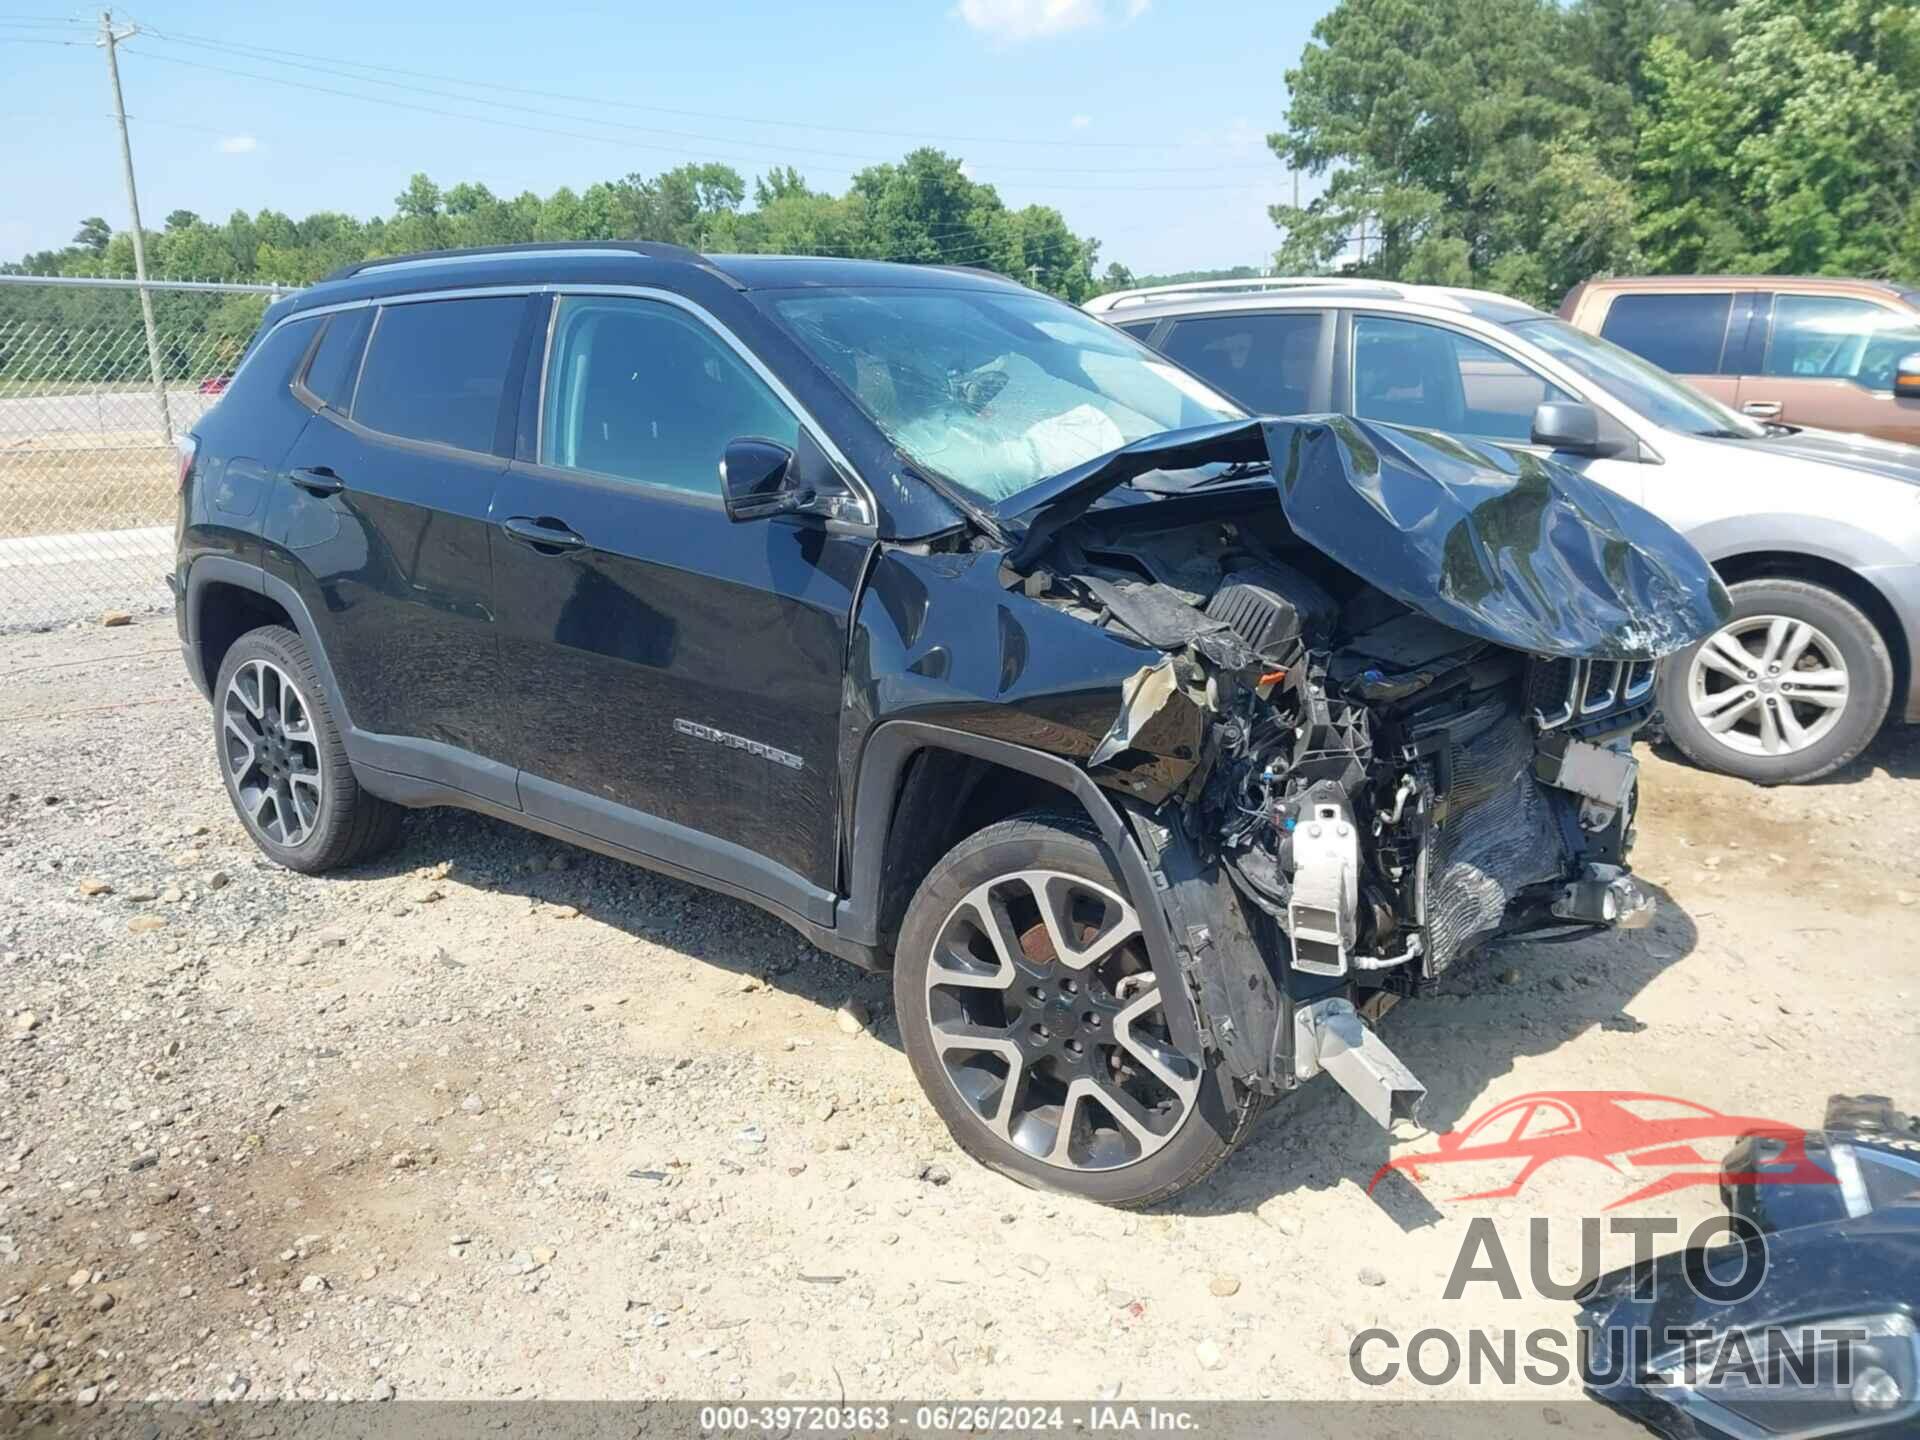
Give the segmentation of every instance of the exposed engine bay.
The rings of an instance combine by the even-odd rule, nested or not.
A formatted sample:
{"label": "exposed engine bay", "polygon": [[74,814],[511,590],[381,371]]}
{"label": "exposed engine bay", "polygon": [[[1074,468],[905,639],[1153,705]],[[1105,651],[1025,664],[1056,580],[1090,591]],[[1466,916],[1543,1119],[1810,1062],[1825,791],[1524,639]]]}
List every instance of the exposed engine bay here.
{"label": "exposed engine bay", "polygon": [[1407,981],[1430,979],[1482,940],[1504,929],[1567,923],[1639,923],[1649,902],[1622,869],[1630,838],[1635,771],[1629,742],[1652,711],[1654,662],[1537,660],[1450,629],[1408,608],[1301,545],[1283,550],[1260,535],[1259,516],[1140,531],[1125,510],[1109,522],[1092,517],[1055,548],[1061,568],[1028,578],[1029,593],[1173,652],[1133,678],[1125,710],[1089,763],[1128,773],[1128,788],[1148,801],[1176,800],[1194,833],[1211,837],[1237,889],[1287,933],[1294,969],[1317,975],[1396,971]]}
{"label": "exposed engine bay", "polygon": [[[1197,999],[1239,1021],[1249,1058],[1290,1085],[1336,1054],[1349,1073],[1328,1067],[1385,1124],[1421,1091],[1361,1021],[1355,1008],[1415,993],[1492,936],[1523,931],[1645,925],[1653,899],[1627,872],[1638,774],[1630,742],[1654,710],[1656,657],[1692,641],[1726,601],[1699,557],[1666,530],[1630,533],[1644,512],[1587,501],[1578,477],[1545,465],[1489,488],[1484,469],[1468,477],[1495,497],[1448,528],[1432,523],[1437,505],[1398,516],[1372,501],[1388,476],[1454,498],[1463,492],[1356,426],[1265,423],[1268,446],[1296,448],[1281,482],[1120,497],[1095,509],[1085,496],[1140,464],[1107,460],[1108,475],[1071,481],[1066,515],[1042,515],[1001,566],[1006,587],[1163,653],[1128,679],[1119,715],[1084,764],[1101,785],[1128,794],[1231,884],[1278,981],[1271,1016],[1203,973],[1192,982]],[[1337,512],[1327,493],[1369,501],[1309,539],[1300,520]],[[1689,563],[1700,578],[1682,604],[1666,602],[1683,591]]]}

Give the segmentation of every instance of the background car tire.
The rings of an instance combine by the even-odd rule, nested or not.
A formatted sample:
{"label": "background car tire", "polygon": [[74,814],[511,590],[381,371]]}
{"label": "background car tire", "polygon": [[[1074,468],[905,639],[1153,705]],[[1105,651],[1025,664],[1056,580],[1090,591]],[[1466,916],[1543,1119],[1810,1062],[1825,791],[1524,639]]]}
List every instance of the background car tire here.
{"label": "background car tire", "polygon": [[[302,873],[317,873],[360,863],[392,847],[400,832],[403,809],[363,791],[352,772],[330,702],[304,641],[292,630],[277,626],[257,629],[239,637],[224,657],[213,692],[216,758],[229,798],[253,841],[274,862]],[[276,770],[311,771],[315,778],[301,786],[295,807],[302,823],[287,828],[256,816],[277,809],[282,802],[274,799],[257,809],[242,796],[258,797],[261,769],[240,773],[235,757],[249,741],[262,751],[275,747],[283,757]],[[259,681],[266,687],[257,716],[245,698]],[[282,698],[274,674],[292,683],[293,702]],[[292,730],[274,719],[284,708],[294,719]],[[282,786],[283,796],[296,787]]]}
{"label": "background car tire", "polygon": [[[928,1098],[959,1146],[980,1162],[1024,1184],[1071,1194],[1110,1206],[1137,1207],[1161,1202],[1203,1179],[1241,1143],[1259,1113],[1258,1097],[1238,1094],[1226,1076],[1203,1061],[1192,1067],[1196,1090],[1184,1116],[1152,1153],[1114,1168],[1076,1168],[1050,1163],[998,1134],[956,1086],[935,1038],[928,978],[935,946],[964,901],[1006,877],[1049,873],[1082,879],[1125,899],[1124,881],[1095,828],[1085,818],[1037,811],[988,827],[963,841],[932,867],[906,912],[895,954],[896,1012],[909,1061]],[[1087,977],[1084,983],[1099,987],[1106,962],[1085,971],[1057,973]],[[1101,1099],[1081,1110],[1089,1124],[1101,1114]],[[1044,1011],[1022,1010],[1017,1028]],[[1016,983],[1024,996],[1027,974]]]}
{"label": "background car tire", "polygon": [[[1726,629],[1663,662],[1660,683],[1661,713],[1666,734],[1681,751],[1700,766],[1766,785],[1800,783],[1824,776],[1855,758],[1877,733],[1890,705],[1893,688],[1893,666],[1884,640],[1868,617],[1847,599],[1821,586],[1798,580],[1760,578],[1728,587],[1734,604]],[[1710,709],[1735,681],[1717,672],[1702,675],[1705,684],[1722,686],[1721,692],[1696,690],[1694,678],[1702,651],[1744,623],[1750,627],[1743,647],[1751,653],[1765,651],[1764,617],[1777,617],[1813,628],[1823,645],[1831,647],[1846,668],[1846,702],[1828,728],[1804,748],[1771,755],[1732,746],[1710,730],[1706,719],[1696,712],[1696,701]],[[1773,677],[1760,665],[1753,669],[1756,703],[1788,698],[1760,691],[1773,681],[1790,679],[1791,671]],[[1727,695],[1734,705],[1742,697]]]}

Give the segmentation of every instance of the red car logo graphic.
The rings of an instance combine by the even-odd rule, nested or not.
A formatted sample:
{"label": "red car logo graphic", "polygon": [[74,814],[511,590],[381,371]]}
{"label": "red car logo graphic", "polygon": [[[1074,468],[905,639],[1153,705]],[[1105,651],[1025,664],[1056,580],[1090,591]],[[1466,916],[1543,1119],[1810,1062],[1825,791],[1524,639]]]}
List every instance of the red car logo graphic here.
{"label": "red car logo graphic", "polygon": [[[1464,1201],[1516,1196],[1537,1171],[1555,1160],[1571,1158],[1595,1162],[1619,1174],[1658,1170],[1666,1172],[1604,1207],[1610,1209],[1700,1185],[1773,1184],[1836,1184],[1835,1175],[1806,1155],[1804,1129],[1767,1118],[1724,1114],[1679,1098],[1640,1092],[1535,1092],[1500,1104],[1461,1129],[1438,1135],[1438,1150],[1395,1158],[1373,1174],[1369,1194],[1391,1170],[1420,1181],[1423,1170],[1454,1163],[1516,1162],[1512,1179],[1504,1186],[1451,1198]],[[1717,1158],[1745,1134],[1777,1140],[1781,1148],[1760,1171],[1730,1172]]]}

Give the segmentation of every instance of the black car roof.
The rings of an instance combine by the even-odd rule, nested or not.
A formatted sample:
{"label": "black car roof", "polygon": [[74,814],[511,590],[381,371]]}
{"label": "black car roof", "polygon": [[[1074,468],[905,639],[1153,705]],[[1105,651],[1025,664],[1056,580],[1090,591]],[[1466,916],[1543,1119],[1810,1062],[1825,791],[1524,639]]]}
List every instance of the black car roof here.
{"label": "black car roof", "polygon": [[372,259],[339,269],[296,296],[291,311],[418,291],[534,284],[611,283],[679,289],[718,282],[736,291],[852,287],[991,289],[1019,292],[1024,288],[990,272],[963,268],[908,265],[873,260],[763,255],[706,255],[674,245],[636,241],[585,241],[423,252]]}

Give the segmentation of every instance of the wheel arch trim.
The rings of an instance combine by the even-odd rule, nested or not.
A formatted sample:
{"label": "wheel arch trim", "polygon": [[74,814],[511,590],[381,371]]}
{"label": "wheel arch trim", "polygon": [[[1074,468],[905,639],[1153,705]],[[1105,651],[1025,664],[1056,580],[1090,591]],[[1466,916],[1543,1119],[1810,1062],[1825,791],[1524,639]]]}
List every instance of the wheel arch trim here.
{"label": "wheel arch trim", "polygon": [[1187,986],[1165,900],[1166,878],[1152,869],[1122,814],[1106,793],[1081,768],[1064,759],[1014,743],[919,721],[890,719],[872,730],[862,751],[857,774],[852,833],[849,842],[849,895],[839,906],[835,926],[846,938],[869,944],[877,943],[884,857],[891,840],[895,803],[909,761],[923,750],[945,750],[1038,778],[1066,792],[1087,814],[1118,863],[1140,922],[1149,957],[1163,994],[1180,997],[1184,1003],[1167,1003],[1168,1024],[1174,1040],[1190,1054],[1202,1052],[1201,1023]]}

